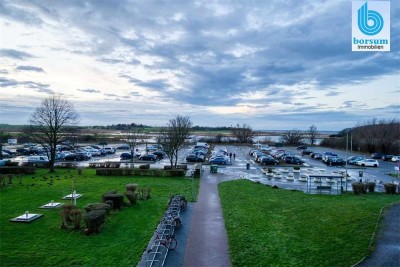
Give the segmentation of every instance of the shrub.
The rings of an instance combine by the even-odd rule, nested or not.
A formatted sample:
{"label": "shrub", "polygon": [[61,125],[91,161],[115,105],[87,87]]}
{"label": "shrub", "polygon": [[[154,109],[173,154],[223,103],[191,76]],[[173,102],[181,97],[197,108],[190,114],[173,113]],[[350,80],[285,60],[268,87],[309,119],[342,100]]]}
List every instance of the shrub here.
{"label": "shrub", "polygon": [[145,187],[147,188],[142,188],[138,190],[139,195],[140,199],[145,200],[149,199],[152,197],[150,196],[151,188],[149,187]]}
{"label": "shrub", "polygon": [[127,184],[126,187],[127,192],[128,191],[132,191],[133,192],[137,189],[138,185],[139,184]]}
{"label": "shrub", "polygon": [[109,169],[105,168],[103,169],[96,169],[96,175],[108,175],[119,176],[126,175],[131,176],[129,175],[142,176],[165,177],[181,177],[185,175],[185,170],[181,169],[164,170],[160,169]]}
{"label": "shrub", "polygon": [[119,193],[114,193],[116,194],[106,194],[103,196],[104,200],[105,201],[110,200],[113,202],[113,206],[112,204],[114,210],[118,210],[121,209],[124,204],[124,195]]}
{"label": "shrub", "polygon": [[70,213],[71,220],[74,226],[74,229],[80,229],[80,226],[82,218],[82,211],[77,209],[72,209]]}
{"label": "shrub", "polygon": [[13,175],[12,174],[8,174],[8,183],[11,184],[12,184]]}
{"label": "shrub", "polygon": [[189,167],[185,164],[179,164],[181,165],[177,165],[176,168],[177,169],[187,170],[188,168]]}
{"label": "shrub", "polygon": [[104,203],[110,206],[110,209],[113,209],[113,201],[109,200],[105,200],[107,201],[104,201]]}
{"label": "shrub", "polygon": [[116,194],[117,192],[117,190],[113,190],[109,191],[103,194],[102,197],[102,201],[104,204],[106,200],[104,196],[110,194]]}
{"label": "shrub", "polygon": [[138,193],[134,191],[127,191],[126,190],[125,195],[128,199],[131,204],[136,204],[137,200]]}
{"label": "shrub", "polygon": [[82,217],[82,212],[75,207],[75,206],[71,204],[67,204],[62,207],[61,213],[60,211],[61,219],[61,223],[60,228],[65,229],[71,230],[72,229],[80,229],[80,225]]}
{"label": "shrub", "polygon": [[7,183],[5,182],[6,178],[5,175],[0,174],[0,186],[3,186]]}
{"label": "shrub", "polygon": [[369,182],[367,183],[366,184],[366,185],[368,189],[369,192],[373,193],[375,190],[376,184],[373,182]]}
{"label": "shrub", "polygon": [[5,164],[5,166],[8,166],[13,167],[18,166],[19,163],[17,162],[6,161]]}
{"label": "shrub", "polygon": [[139,165],[139,169],[150,169],[150,164],[141,164],[143,165]]}
{"label": "shrub", "polygon": [[354,194],[358,195],[359,194],[364,193],[365,195],[366,191],[366,185],[364,183],[360,182],[354,182],[356,183],[352,183],[352,187]]}
{"label": "shrub", "polygon": [[102,210],[106,211],[107,216],[110,212],[111,208],[109,204],[103,203],[88,203],[84,208],[86,212],[89,212],[95,210]]}
{"label": "shrub", "polygon": [[386,183],[384,184],[385,192],[388,194],[394,194],[396,193],[396,189],[397,185],[393,183]]}
{"label": "shrub", "polygon": [[105,222],[106,212],[107,211],[101,210],[94,210],[89,212],[84,215],[84,219],[86,223],[86,227],[85,232],[87,235],[93,233],[97,233],[101,232],[101,230]]}
{"label": "shrub", "polygon": [[31,167],[11,166],[7,166],[5,167],[0,167],[0,173],[3,174],[34,174],[35,172],[35,167]]}

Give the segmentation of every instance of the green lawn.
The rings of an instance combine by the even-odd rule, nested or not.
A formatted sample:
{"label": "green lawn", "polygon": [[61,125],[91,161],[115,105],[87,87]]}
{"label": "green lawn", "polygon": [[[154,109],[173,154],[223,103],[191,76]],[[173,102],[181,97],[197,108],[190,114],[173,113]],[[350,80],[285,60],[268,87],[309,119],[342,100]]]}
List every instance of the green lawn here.
{"label": "green lawn", "polygon": [[[0,266],[132,266],[136,265],[167,205],[170,193],[184,194],[189,200],[191,195],[191,180],[183,178],[148,178],[126,177],[96,177],[94,170],[86,169],[79,177],[76,170],[57,170],[56,174],[51,174],[44,170],[39,170],[36,175],[23,176],[22,185],[16,180],[10,185],[0,188]],[[141,186],[151,187],[152,199],[145,201],[140,201],[134,206],[124,208],[118,212],[113,212],[107,220],[102,232],[86,237],[81,231],[70,232],[59,229],[60,221],[59,209],[55,210],[39,209],[38,207],[47,203],[51,200],[65,202],[60,198],[71,193],[72,177],[76,177],[76,189],[78,194],[83,194],[82,198],[78,199],[77,206],[81,208],[89,203],[100,202],[102,193],[116,188],[122,194],[125,190],[125,183],[137,183]],[[30,224],[16,223],[9,222],[10,219],[20,215],[26,211],[43,214],[45,216]],[[196,196],[199,183],[196,178]]]}
{"label": "green lawn", "polygon": [[227,231],[231,258],[234,266],[350,266],[354,264],[367,254],[370,240],[381,208],[391,202],[400,201],[400,195],[371,194],[361,195],[346,194],[341,196],[317,195],[309,195],[299,192],[271,188],[264,185],[243,180],[220,183],[219,189]]}

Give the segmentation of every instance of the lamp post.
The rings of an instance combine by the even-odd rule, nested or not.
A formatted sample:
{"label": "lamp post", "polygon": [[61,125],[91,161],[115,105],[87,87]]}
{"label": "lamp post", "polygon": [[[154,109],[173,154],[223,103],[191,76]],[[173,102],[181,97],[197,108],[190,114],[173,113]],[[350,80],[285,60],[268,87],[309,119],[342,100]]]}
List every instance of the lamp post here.
{"label": "lamp post", "polygon": [[348,156],[348,137],[349,131],[347,131],[346,134],[346,153],[345,168],[345,179],[346,193],[347,191],[347,185],[348,169],[348,160],[347,162]]}
{"label": "lamp post", "polygon": [[194,178],[195,170],[192,170],[192,178],[191,176],[192,180],[192,191],[191,189],[192,200],[194,203]]}

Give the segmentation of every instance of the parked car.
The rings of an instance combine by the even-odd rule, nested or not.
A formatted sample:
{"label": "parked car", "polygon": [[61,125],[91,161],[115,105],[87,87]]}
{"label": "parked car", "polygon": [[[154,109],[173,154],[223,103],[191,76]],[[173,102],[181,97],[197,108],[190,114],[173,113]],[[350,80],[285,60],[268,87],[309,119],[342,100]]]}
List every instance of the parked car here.
{"label": "parked car", "polygon": [[128,160],[132,158],[132,157],[131,153],[123,152],[125,153],[121,153],[120,158],[122,160]]}
{"label": "parked car", "polygon": [[116,151],[116,149],[112,147],[104,147],[104,149],[101,149],[107,154],[114,154]]}
{"label": "parked car", "polygon": [[268,157],[264,157],[260,160],[260,164],[263,165],[276,165],[280,162],[279,161],[271,157],[267,156]]}
{"label": "parked car", "polygon": [[341,159],[343,158],[332,156],[328,156],[326,160],[327,161],[324,161],[325,164],[331,166],[344,166],[346,164],[345,160]]}
{"label": "parked car", "polygon": [[65,156],[64,160],[67,161],[81,161],[86,160],[88,159],[87,155],[83,154],[85,153],[79,152],[77,153],[70,154],[66,156]]}
{"label": "parked car", "polygon": [[302,153],[302,154],[307,155],[309,155],[314,152],[308,149],[304,149]]}
{"label": "parked car", "polygon": [[219,164],[224,165],[229,163],[229,160],[226,159],[226,157],[216,157],[209,160],[210,165],[211,164]]}
{"label": "parked car", "polygon": [[394,156],[395,155],[383,155],[382,158],[382,160],[387,161],[391,161]]}
{"label": "parked car", "polygon": [[12,150],[4,149],[2,151],[7,153],[11,156],[17,155],[16,154],[16,152],[10,151]]}
{"label": "parked car", "polygon": [[364,167],[379,167],[379,162],[375,159],[363,159],[365,160],[357,161],[357,165]]}
{"label": "parked car", "polygon": [[2,157],[5,158],[9,158],[12,156],[10,154],[3,150],[1,152]]}
{"label": "parked car", "polygon": [[162,159],[165,155],[166,154],[162,151],[161,151],[157,150],[159,151],[154,151],[152,154],[156,155],[158,159]]}
{"label": "parked car", "polygon": [[365,159],[365,157],[361,156],[352,156],[346,159],[347,163],[353,165],[357,165],[357,162]]}
{"label": "parked car", "polygon": [[312,157],[313,158],[317,160],[321,160],[322,158],[322,154],[320,153],[314,153]]}
{"label": "parked car", "polygon": [[327,161],[329,157],[338,157],[338,155],[332,152],[324,152],[323,157],[322,155],[322,160],[325,164],[326,162]]}
{"label": "parked car", "polygon": [[301,165],[305,162],[303,160],[296,157],[291,157],[293,158],[289,158],[285,159],[285,163],[290,164]]}
{"label": "parked car", "polygon": [[49,162],[49,160],[47,156],[19,156],[11,160],[14,162],[18,162],[20,166],[21,165],[26,164],[30,165],[33,164],[33,165],[38,163],[39,164],[48,164]]}
{"label": "parked car", "polygon": [[380,152],[375,152],[377,153],[372,153],[371,156],[372,159],[381,159],[384,155],[384,154]]}
{"label": "parked car", "polygon": [[119,150],[130,150],[130,146],[126,144],[122,145],[121,145],[116,148]]}
{"label": "parked car", "polygon": [[203,155],[191,153],[192,154],[190,154],[186,157],[186,161],[189,162],[204,162],[205,158]]}
{"label": "parked car", "polygon": [[95,149],[92,147],[86,147],[83,149],[87,152],[91,153],[93,157],[94,156],[99,156],[101,155],[101,151],[97,149]]}
{"label": "parked car", "polygon": [[393,162],[399,162],[400,160],[400,156],[393,156],[391,160]]}
{"label": "parked car", "polygon": [[157,156],[153,154],[145,154],[147,155],[143,155],[139,157],[139,160],[148,161],[155,161],[157,160]]}

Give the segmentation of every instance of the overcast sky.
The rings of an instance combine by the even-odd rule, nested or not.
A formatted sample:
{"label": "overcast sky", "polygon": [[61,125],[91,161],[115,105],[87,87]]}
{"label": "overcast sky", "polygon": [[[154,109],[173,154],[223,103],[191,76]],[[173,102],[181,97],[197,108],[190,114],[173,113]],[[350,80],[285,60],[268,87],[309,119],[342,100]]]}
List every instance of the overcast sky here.
{"label": "overcast sky", "polygon": [[1,0],[0,5],[0,123],[19,124],[27,123],[30,115],[43,99],[52,93],[61,93],[73,103],[81,118],[81,125],[102,125],[134,122],[149,125],[162,125],[177,114],[190,116],[195,125],[210,126],[228,126],[245,122],[256,129],[305,129],[314,124],[321,130],[339,130],[373,118],[399,118],[400,106],[400,0],[391,1],[391,52],[351,52],[351,1],[297,1],[260,0],[256,1],[188,1],[184,0],[156,1],[101,1],[63,0],[14,1]]}

